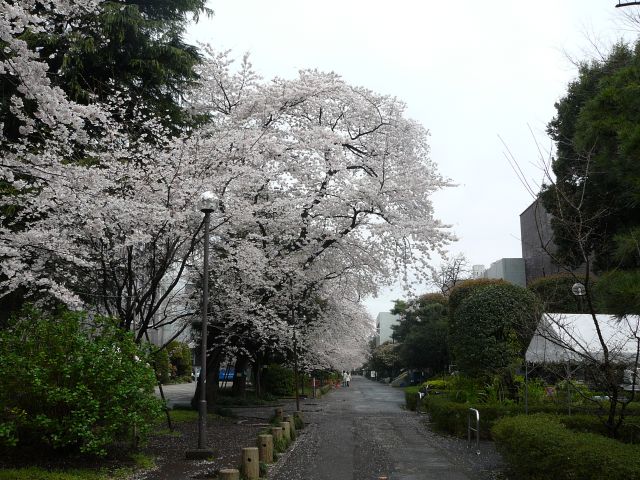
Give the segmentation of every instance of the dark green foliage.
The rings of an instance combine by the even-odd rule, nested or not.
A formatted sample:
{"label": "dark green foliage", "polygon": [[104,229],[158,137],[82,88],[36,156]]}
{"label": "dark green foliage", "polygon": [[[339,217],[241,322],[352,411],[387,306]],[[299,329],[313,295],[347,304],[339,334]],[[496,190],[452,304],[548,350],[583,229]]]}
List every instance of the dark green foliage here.
{"label": "dark green foliage", "polygon": [[168,344],[166,348],[171,366],[171,375],[173,379],[187,380],[191,378],[192,362],[192,358],[191,351],[186,343],[177,341],[173,341]]}
{"label": "dark green foliage", "polygon": [[451,322],[451,336],[450,341],[456,364],[460,371],[471,377],[489,375],[500,372],[509,367],[518,359],[527,345],[534,331],[541,313],[539,302],[533,293],[523,288],[505,282],[501,284],[488,285],[472,290],[456,309]]}
{"label": "dark green foliage", "polygon": [[598,311],[608,313],[622,317],[627,314],[640,314],[640,270],[633,270],[623,271],[619,270],[606,273],[601,276],[595,288],[596,300],[598,307]]}
{"label": "dark green foliage", "polygon": [[371,369],[377,372],[377,378],[392,377],[400,370],[400,363],[398,345],[386,342],[381,345],[372,349],[369,365]]}
{"label": "dark green foliage", "polygon": [[138,434],[144,434],[160,412],[160,402],[153,396],[154,376],[145,354],[135,343],[131,334],[122,330],[111,320],[99,317],[89,318],[86,314],[63,311],[52,315],[26,308],[6,329],[0,332],[0,377],[2,384],[0,391],[0,444],[23,446],[41,446],[56,449],[78,450],[84,453],[104,455],[110,445],[131,435],[133,426],[138,427]]}
{"label": "dark green foliage", "polygon": [[637,43],[634,47],[619,42],[604,60],[582,63],[577,79],[569,85],[567,93],[556,105],[557,114],[548,126],[548,133],[556,143],[556,156],[551,166],[556,178],[556,184],[544,186],[540,196],[546,209],[555,217],[552,222],[555,243],[559,246],[559,256],[564,264],[574,267],[583,263],[586,258],[595,257],[596,272],[617,268],[640,268],[640,251],[637,247],[638,230],[640,226],[640,82],[640,49]]}
{"label": "dark green foliage", "polygon": [[153,354],[153,364],[158,380],[163,384],[167,384],[182,381],[191,381],[191,352],[187,344],[176,341],[172,341],[165,347],[155,351]]}
{"label": "dark green foliage", "polygon": [[573,432],[564,427],[555,418],[543,415],[530,415],[502,419],[493,426],[492,433],[497,447],[502,454],[515,478],[526,480],[533,479],[553,478],[557,480],[598,480],[602,479],[615,480],[627,480],[633,478],[640,478],[640,451],[637,446],[623,444],[614,440],[595,434]]}
{"label": "dark green foliage", "polygon": [[158,381],[162,384],[166,384],[170,383],[171,377],[171,366],[167,349],[166,348],[155,351],[152,356],[152,362]]}
{"label": "dark green foliage", "polygon": [[392,326],[394,340],[400,343],[398,350],[399,360],[403,367],[420,370],[444,371],[449,362],[448,333],[447,298],[440,294],[426,294],[410,302],[396,301],[392,313],[400,316],[399,322]]}
{"label": "dark green foliage", "polygon": [[449,364],[448,323],[446,319],[446,310],[442,309],[443,316],[441,320],[418,325],[411,329],[399,348],[400,361],[404,367],[421,370],[429,370],[433,372],[444,372]]}
{"label": "dark green foliage", "polygon": [[[560,423],[572,431],[584,433],[593,433],[608,437],[610,432],[603,419],[593,414],[573,414],[571,415],[558,415],[557,418]],[[635,416],[626,417],[622,426],[618,429],[616,439],[625,443],[632,443],[636,444],[640,443],[640,419],[635,412]]]}
{"label": "dark green foliage", "polygon": [[572,292],[572,286],[578,282],[584,284],[585,278],[577,278],[571,275],[563,274],[559,274],[540,278],[530,283],[527,288],[536,294],[539,298],[543,306],[545,312],[562,313],[578,313],[582,311],[586,311],[586,305],[581,305],[579,300]]}
{"label": "dark green foliage", "polygon": [[278,396],[289,396],[294,394],[294,377],[293,370],[289,369],[277,364],[270,364],[265,370],[263,374],[264,385],[266,392]]}
{"label": "dark green foliage", "polygon": [[516,405],[488,404],[476,404],[472,405],[451,401],[446,396],[430,395],[423,400],[424,409],[428,410],[432,424],[437,430],[461,437],[466,436],[469,411],[470,407],[478,409],[480,413],[480,434],[481,438],[490,438],[491,428],[497,419],[523,412],[522,408]]}
{"label": "dark green foliage", "polygon": [[477,279],[467,280],[457,284],[451,291],[448,298],[449,314],[450,318],[453,318],[456,310],[462,301],[475,290],[479,288],[483,288],[490,285],[501,284],[507,283],[501,279],[486,279]]}
{"label": "dark green foliage", "polygon": [[[20,37],[32,47],[38,47],[41,57],[47,61],[51,83],[63,89],[70,99],[83,104],[106,100],[118,92],[125,92],[128,96],[126,106],[115,116],[132,135],[146,133],[153,139],[155,131],[141,131],[141,122],[129,123],[137,112],[158,118],[164,125],[175,133],[194,120],[180,105],[180,99],[187,87],[198,80],[195,68],[202,58],[197,48],[184,42],[183,37],[189,19],[210,11],[205,8],[206,0],[124,0],[102,2],[97,12],[81,15],[74,22],[74,28],[70,28],[67,16],[56,12],[47,13],[47,22],[52,26],[47,33],[26,32]],[[3,119],[3,136],[10,140],[18,140],[20,121],[10,110],[10,98],[17,90],[18,85],[10,75],[0,75],[0,115]],[[36,3],[33,9],[43,12]]]}
{"label": "dark green foliage", "polygon": [[393,334],[393,338],[396,342],[400,343],[404,342],[405,338],[415,326],[422,324],[435,322],[441,320],[446,312],[447,298],[440,294],[426,294],[414,300],[410,301],[396,300],[391,313],[399,316],[400,318],[397,324],[392,325]]}

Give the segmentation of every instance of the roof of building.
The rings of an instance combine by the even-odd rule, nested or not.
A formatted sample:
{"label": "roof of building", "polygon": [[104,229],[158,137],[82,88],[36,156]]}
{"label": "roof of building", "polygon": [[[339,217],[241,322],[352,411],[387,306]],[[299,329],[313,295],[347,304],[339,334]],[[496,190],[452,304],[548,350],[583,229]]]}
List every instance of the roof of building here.
{"label": "roof of building", "polygon": [[[589,314],[568,314],[546,313],[542,317],[526,352],[525,357],[528,362],[537,363],[563,363],[569,361],[578,361],[592,359],[601,360],[603,351],[593,317]],[[622,319],[611,315],[597,314],[596,318],[603,339],[613,362],[625,363],[634,358],[638,347],[638,335],[640,335],[640,316],[630,315]]]}

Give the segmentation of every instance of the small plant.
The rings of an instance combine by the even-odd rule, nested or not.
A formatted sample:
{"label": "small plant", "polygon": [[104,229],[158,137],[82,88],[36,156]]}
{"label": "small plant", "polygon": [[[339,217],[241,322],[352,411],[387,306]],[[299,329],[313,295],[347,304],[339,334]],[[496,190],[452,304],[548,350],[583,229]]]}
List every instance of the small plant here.
{"label": "small plant", "polygon": [[268,474],[268,465],[264,462],[260,462],[259,465],[259,474],[260,478],[266,478]]}
{"label": "small plant", "polygon": [[283,453],[287,450],[288,446],[288,441],[284,438],[274,438],[274,452],[277,453]]}

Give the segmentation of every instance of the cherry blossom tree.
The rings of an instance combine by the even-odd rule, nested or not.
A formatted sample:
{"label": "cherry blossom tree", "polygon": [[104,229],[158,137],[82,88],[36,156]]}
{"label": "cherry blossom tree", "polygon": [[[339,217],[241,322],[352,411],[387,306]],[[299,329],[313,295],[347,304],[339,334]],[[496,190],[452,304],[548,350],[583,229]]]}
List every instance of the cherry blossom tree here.
{"label": "cherry blossom tree", "polygon": [[[432,251],[441,251],[452,238],[446,226],[435,218],[430,194],[449,185],[429,158],[428,131],[405,117],[405,106],[400,100],[346,84],[337,74],[307,70],[293,80],[278,79],[265,83],[252,69],[247,57],[235,69],[228,53],[218,53],[205,46],[206,59],[199,71],[202,85],[184,94],[194,115],[207,114],[211,121],[176,138],[142,108],[125,116],[119,113],[129,106],[126,90],[104,102],[87,106],[77,105],[49,83],[45,63],[18,38],[25,28],[47,28],[47,22],[4,1],[2,34],[12,53],[2,61],[3,75],[13,75],[20,86],[10,102],[24,134],[21,140],[3,143],[2,180],[10,186],[11,195],[2,197],[3,206],[15,211],[0,227],[0,295],[22,288],[35,295],[46,294],[66,303],[118,316],[124,329],[135,328],[139,339],[157,322],[189,321],[198,308],[197,286],[204,273],[212,279],[212,357],[229,353],[254,357],[269,350],[290,351],[291,329],[299,329],[302,351],[314,352],[319,364],[327,364],[331,351],[320,349],[319,336],[338,337],[353,323],[357,340],[364,336],[366,320],[353,303],[412,268],[424,273]],[[203,239],[196,199],[207,189],[219,198],[211,238]],[[211,242],[214,252],[209,273],[200,271],[201,241]],[[46,5],[89,8],[95,3],[58,1]],[[153,142],[146,142],[144,135],[128,135],[132,131],[154,131]],[[104,136],[91,136],[91,125],[99,122]],[[318,298],[332,306],[317,309]],[[346,347],[339,356],[347,363]]]}

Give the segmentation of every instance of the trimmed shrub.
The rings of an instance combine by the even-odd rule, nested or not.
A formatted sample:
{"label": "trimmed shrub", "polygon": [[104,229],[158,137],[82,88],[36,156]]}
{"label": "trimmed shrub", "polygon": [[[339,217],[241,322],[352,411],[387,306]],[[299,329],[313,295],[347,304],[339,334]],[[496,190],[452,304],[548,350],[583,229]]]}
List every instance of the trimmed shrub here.
{"label": "trimmed shrub", "polygon": [[292,370],[277,364],[270,364],[265,370],[263,374],[263,379],[266,392],[278,396],[289,396],[294,394],[294,375]]}
{"label": "trimmed shrub", "polygon": [[423,400],[426,409],[429,413],[431,421],[436,429],[456,436],[463,437],[467,435],[469,408],[476,408],[480,413],[480,434],[481,438],[490,438],[491,434],[491,428],[497,420],[505,416],[515,415],[521,413],[522,409],[516,405],[489,404],[475,405],[471,405],[463,403],[452,402],[445,396],[434,396],[430,395]]}
{"label": "trimmed shrub", "polygon": [[466,280],[455,285],[455,286],[451,291],[448,298],[449,314],[452,319],[459,305],[473,292],[486,286],[506,284],[507,282],[501,279],[483,279],[476,279]]}
{"label": "trimmed shrub", "polygon": [[584,278],[576,279],[574,276],[566,274],[558,274],[540,278],[532,282],[527,288],[538,296],[544,306],[545,312],[564,313],[573,313],[580,312],[580,305],[579,300],[572,292],[572,286],[577,282],[585,283]]}
{"label": "trimmed shrub", "polygon": [[103,456],[110,445],[131,435],[133,425],[137,426],[139,435],[143,436],[160,412],[160,402],[153,396],[154,374],[147,362],[147,355],[135,344],[132,333],[121,330],[111,319],[99,317],[90,319],[85,313],[61,311],[52,316],[28,307],[0,333],[0,377],[3,383],[0,393],[0,440],[5,446],[42,446],[57,449],[70,449]]}
{"label": "trimmed shrub", "polygon": [[448,380],[440,379],[430,379],[432,380],[427,380],[422,383],[422,386],[428,386],[429,390],[442,391],[449,390],[450,386],[450,382]]}
{"label": "trimmed shrub", "polygon": [[640,478],[640,450],[636,446],[624,444],[595,434],[574,432],[561,425],[557,418],[546,415],[529,415],[501,419],[494,425],[492,432],[497,448],[502,454],[514,476],[519,479],[532,479],[554,478],[554,480],[598,480],[606,478],[608,480],[627,480],[633,478]]}
{"label": "trimmed shrub", "polygon": [[405,398],[405,404],[407,409],[412,411],[416,411],[418,403],[418,393],[421,386],[413,386],[404,388]]}
{"label": "trimmed shrub", "polygon": [[533,293],[519,286],[505,283],[501,284],[488,285],[471,292],[456,309],[451,324],[451,338],[450,342],[456,364],[461,372],[472,377],[495,374],[510,366],[517,360],[533,334],[541,312],[538,300]]}
{"label": "trimmed shrub", "polygon": [[[609,430],[605,424],[604,419],[592,414],[573,414],[571,415],[558,415],[558,421],[567,428],[573,431],[585,433],[593,433],[605,436],[609,436]],[[640,418],[636,417],[627,417],[622,425],[618,428],[616,440],[626,443],[640,443]]]}

